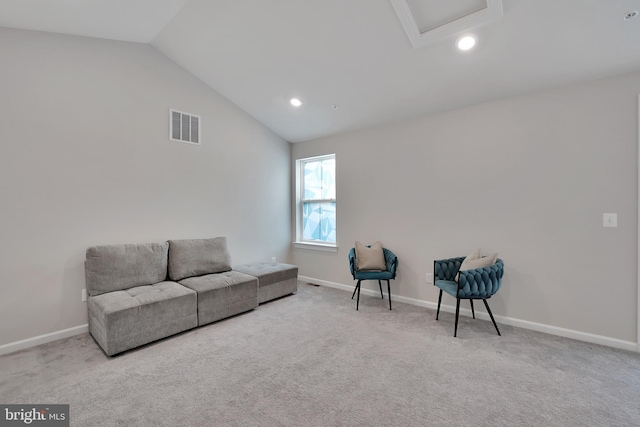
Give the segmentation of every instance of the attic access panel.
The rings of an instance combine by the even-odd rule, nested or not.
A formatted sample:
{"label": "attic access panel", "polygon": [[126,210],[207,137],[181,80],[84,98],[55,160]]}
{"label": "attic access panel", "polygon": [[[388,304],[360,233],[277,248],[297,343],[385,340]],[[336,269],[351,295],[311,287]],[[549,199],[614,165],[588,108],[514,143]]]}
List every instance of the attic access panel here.
{"label": "attic access panel", "polygon": [[417,48],[458,36],[464,32],[499,20],[503,16],[502,0],[390,0],[393,7],[413,47]]}

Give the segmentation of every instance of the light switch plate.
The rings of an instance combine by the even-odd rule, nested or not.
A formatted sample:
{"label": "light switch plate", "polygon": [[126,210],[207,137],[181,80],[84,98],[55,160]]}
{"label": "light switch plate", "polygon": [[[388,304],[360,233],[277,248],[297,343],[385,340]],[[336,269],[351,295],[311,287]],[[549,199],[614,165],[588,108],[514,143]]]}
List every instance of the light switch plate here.
{"label": "light switch plate", "polygon": [[612,228],[617,228],[617,213],[604,213],[603,216],[603,227]]}

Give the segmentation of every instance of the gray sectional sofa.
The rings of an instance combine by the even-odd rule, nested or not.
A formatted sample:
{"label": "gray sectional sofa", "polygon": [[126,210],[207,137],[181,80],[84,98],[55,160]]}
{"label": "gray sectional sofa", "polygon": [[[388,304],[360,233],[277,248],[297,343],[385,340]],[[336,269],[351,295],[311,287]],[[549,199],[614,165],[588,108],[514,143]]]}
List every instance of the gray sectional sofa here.
{"label": "gray sectional sofa", "polygon": [[175,240],[159,243],[97,246],[87,249],[85,267],[88,298],[89,331],[108,356],[113,355],[186,330],[254,309],[260,303],[296,292],[298,268],[291,264],[271,263],[254,263],[232,267],[225,237],[211,239]]}

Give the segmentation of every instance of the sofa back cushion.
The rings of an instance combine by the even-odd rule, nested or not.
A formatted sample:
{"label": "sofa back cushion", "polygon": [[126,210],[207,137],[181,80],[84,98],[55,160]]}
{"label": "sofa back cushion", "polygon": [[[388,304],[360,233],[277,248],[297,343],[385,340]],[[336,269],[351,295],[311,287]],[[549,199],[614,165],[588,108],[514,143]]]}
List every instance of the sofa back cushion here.
{"label": "sofa back cushion", "polygon": [[231,258],[228,251],[226,237],[218,237],[209,239],[201,239],[169,240],[169,256],[168,271],[170,279],[176,281],[184,278],[208,274],[225,272],[231,270]]}
{"label": "sofa back cushion", "polygon": [[85,265],[86,285],[89,295],[94,296],[109,292],[127,289],[138,286],[154,284],[166,280],[167,274],[168,252],[169,245],[166,241],[161,243],[109,245],[91,247],[87,249]]}

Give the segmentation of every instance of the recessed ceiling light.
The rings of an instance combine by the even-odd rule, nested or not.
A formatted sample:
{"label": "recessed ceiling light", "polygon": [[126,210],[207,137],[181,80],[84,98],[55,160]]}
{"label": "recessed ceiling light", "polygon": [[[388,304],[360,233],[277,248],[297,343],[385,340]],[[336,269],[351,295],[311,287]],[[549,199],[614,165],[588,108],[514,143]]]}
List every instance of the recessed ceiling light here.
{"label": "recessed ceiling light", "polygon": [[468,36],[470,35],[462,37],[457,41],[457,47],[461,50],[466,51],[471,49],[475,46],[476,42],[476,38],[473,36]]}
{"label": "recessed ceiling light", "polygon": [[638,11],[631,11],[627,13],[626,13],[623,19],[625,20],[629,20],[634,18],[638,15]]}
{"label": "recessed ceiling light", "polygon": [[301,100],[297,98],[291,98],[290,101],[291,105],[295,107],[299,107],[303,104]]}

